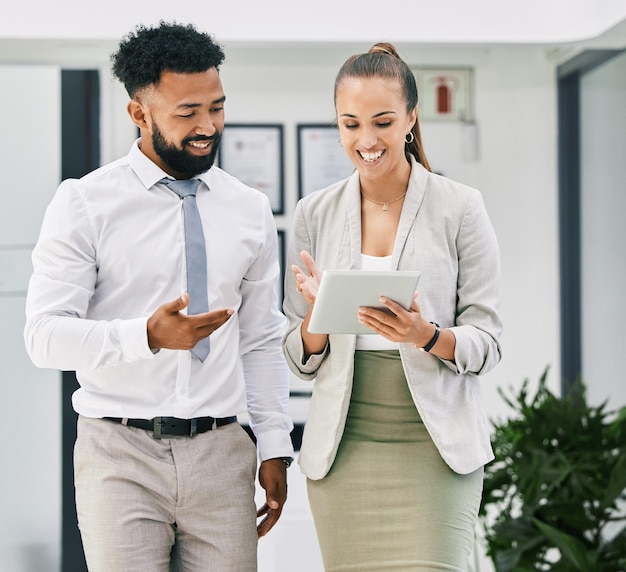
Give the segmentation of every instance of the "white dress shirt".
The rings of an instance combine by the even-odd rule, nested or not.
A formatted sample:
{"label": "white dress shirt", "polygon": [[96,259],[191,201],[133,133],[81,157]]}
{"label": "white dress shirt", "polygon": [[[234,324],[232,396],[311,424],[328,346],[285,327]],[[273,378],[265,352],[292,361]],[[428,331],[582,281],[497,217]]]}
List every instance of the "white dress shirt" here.
{"label": "white dress shirt", "polygon": [[167,174],[143,154],[136,141],[126,157],[100,168],[82,178],[63,181],[48,208],[32,258],[34,269],[27,294],[25,337],[27,351],[36,366],[76,371],[80,387],[73,396],[73,407],[81,416],[98,417],[152,418],[158,416],[189,418],[202,416],[225,417],[246,412],[256,436],[260,460],[293,455],[289,434],[293,426],[288,416],[288,372],[280,344],[287,320],[280,312],[277,286],[280,279],[276,228],[267,196],[241,183],[215,166],[198,177],[203,182],[196,195],[207,246],[209,309],[232,308],[235,312],[228,321],[211,335],[211,351],[204,363],[194,359],[190,352],[163,349],[153,354],[147,342],[147,318],[162,304],[176,299],[187,289],[182,200],[159,181]]}

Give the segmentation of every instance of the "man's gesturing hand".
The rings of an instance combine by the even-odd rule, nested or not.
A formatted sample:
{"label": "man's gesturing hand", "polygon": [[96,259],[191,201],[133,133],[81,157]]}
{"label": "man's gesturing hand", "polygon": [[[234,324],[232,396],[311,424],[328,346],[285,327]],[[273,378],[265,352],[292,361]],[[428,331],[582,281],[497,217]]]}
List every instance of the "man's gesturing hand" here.
{"label": "man's gesturing hand", "polygon": [[198,341],[208,336],[226,322],[235,311],[231,309],[222,309],[210,311],[206,313],[189,316],[180,312],[189,304],[189,295],[185,292],[182,296],[171,302],[166,303],[159,307],[147,321],[147,330],[149,347],[154,350],[162,349],[191,350]]}

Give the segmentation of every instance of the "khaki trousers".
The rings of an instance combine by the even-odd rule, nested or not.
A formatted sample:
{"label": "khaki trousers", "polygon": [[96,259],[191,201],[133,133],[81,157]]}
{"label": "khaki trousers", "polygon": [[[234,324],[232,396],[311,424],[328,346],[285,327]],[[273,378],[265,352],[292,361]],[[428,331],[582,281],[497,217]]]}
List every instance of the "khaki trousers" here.
{"label": "khaki trousers", "polygon": [[76,499],[79,526],[89,572],[125,572],[182,570],[186,572],[255,572],[257,547],[255,494],[256,448],[241,426],[235,423],[191,437],[155,439],[150,432],[109,421],[80,416],[74,454]]}

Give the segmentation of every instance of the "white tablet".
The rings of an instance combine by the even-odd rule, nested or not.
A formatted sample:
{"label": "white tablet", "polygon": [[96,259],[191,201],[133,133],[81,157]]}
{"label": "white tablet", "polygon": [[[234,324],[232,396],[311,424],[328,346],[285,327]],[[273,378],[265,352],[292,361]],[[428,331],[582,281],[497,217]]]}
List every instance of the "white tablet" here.
{"label": "white tablet", "polygon": [[408,309],[412,302],[419,280],[420,272],[416,271],[325,270],[323,274],[308,328],[309,333],[335,333],[374,334],[374,331],[360,323],[357,316],[359,307],[366,306],[384,309],[379,300],[379,296],[384,296],[398,303]]}

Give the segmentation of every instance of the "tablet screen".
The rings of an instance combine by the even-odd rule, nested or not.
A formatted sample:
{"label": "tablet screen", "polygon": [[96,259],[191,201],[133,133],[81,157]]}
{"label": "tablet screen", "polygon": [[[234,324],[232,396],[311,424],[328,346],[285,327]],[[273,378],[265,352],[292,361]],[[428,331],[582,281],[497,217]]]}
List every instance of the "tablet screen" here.
{"label": "tablet screen", "polygon": [[359,270],[327,270],[323,273],[308,329],[309,333],[335,333],[374,334],[375,332],[358,321],[358,309],[362,306],[382,308],[378,297],[384,296],[393,300],[408,309],[412,302],[420,276],[419,271],[381,271]]}

